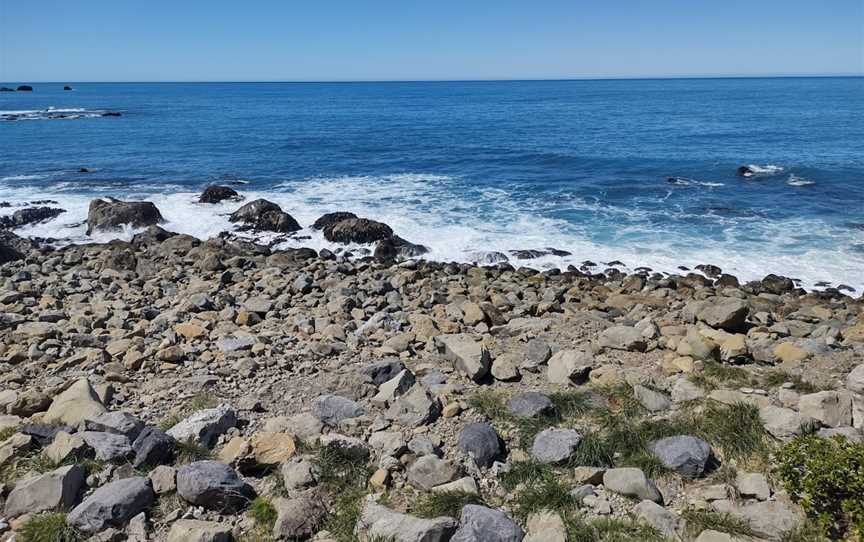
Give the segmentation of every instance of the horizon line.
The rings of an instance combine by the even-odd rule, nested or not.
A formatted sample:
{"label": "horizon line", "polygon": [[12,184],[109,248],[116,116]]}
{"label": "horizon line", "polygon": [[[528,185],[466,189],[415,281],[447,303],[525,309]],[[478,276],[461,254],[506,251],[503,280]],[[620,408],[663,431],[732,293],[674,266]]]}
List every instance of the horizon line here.
{"label": "horizon line", "polygon": [[[274,83],[308,84],[323,83],[438,83],[505,82],[556,82],[579,81],[626,81],[659,80],[728,79],[764,79],[849,78],[864,78],[864,72],[858,73],[810,74],[778,74],[676,75],[638,76],[598,76],[531,78],[502,78],[450,79],[446,78],[438,79],[286,79],[253,79],[223,80],[219,79],[183,80],[80,80],[15,80],[19,84],[29,83],[40,84],[80,84],[147,83],[175,83],[198,84],[223,83]],[[7,82],[2,84],[16,84]]]}

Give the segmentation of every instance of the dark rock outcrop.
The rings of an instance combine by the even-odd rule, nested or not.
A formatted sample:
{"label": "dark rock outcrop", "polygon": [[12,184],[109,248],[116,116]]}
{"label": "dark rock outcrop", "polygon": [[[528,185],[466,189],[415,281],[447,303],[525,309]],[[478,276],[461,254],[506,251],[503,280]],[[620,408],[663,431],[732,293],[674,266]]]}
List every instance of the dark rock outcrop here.
{"label": "dark rock outcrop", "polygon": [[6,216],[0,217],[0,228],[11,229],[47,221],[52,219],[67,211],[63,209],[47,207],[31,207],[15,211],[11,216]]}
{"label": "dark rock outcrop", "polygon": [[736,171],[736,175],[740,177],[751,177],[756,173],[751,167],[747,166],[739,166]]}
{"label": "dark rock outcrop", "polygon": [[290,215],[286,213],[275,203],[262,199],[257,199],[242,206],[230,216],[230,222],[243,224],[243,229],[249,229],[263,231],[269,231],[281,233],[288,233],[298,231],[302,229],[298,222]]}
{"label": "dark rock outcrop", "polygon": [[329,225],[323,229],[325,237],[328,241],[345,244],[353,243],[366,244],[387,239],[393,237],[393,230],[386,224],[372,220],[363,218],[349,218]]}
{"label": "dark rock outcrop", "polygon": [[417,257],[428,252],[430,250],[425,246],[412,243],[394,235],[390,238],[379,241],[376,246],[373,255],[376,260],[381,261],[393,260],[397,258],[408,258]]}
{"label": "dark rock outcrop", "polygon": [[199,203],[209,203],[213,204],[228,200],[231,201],[239,201],[243,199],[241,195],[231,188],[217,185],[212,185],[205,188],[205,189],[199,198]]}
{"label": "dark rock outcrop", "polygon": [[142,201],[122,201],[111,198],[93,200],[89,207],[87,223],[87,235],[97,231],[109,231],[119,229],[126,225],[136,228],[142,228],[164,222],[164,219],[158,209],[152,202]]}
{"label": "dark rock outcrop", "polygon": [[33,91],[33,87],[29,85],[21,85],[17,87],[17,91],[25,92],[29,92]]}
{"label": "dark rock outcrop", "polygon": [[322,230],[337,223],[347,219],[358,218],[354,213],[348,212],[335,212],[331,213],[328,213],[322,216],[315,221],[312,227],[317,230]]}
{"label": "dark rock outcrop", "polygon": [[65,85],[63,90],[66,91],[70,91],[74,89],[71,86],[67,85]]}
{"label": "dark rock outcrop", "polygon": [[0,264],[23,259],[35,246],[34,242],[16,235],[8,231],[0,231]]}

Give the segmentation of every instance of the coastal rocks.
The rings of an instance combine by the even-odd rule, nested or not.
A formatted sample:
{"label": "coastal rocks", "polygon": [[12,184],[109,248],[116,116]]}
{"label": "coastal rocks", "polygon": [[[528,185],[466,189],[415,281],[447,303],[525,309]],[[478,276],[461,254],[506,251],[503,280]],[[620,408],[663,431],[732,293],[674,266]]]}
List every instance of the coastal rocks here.
{"label": "coastal rocks", "polygon": [[524,533],[519,525],[501,511],[474,504],[464,505],[461,514],[458,529],[450,540],[452,542],[522,542]]}
{"label": "coastal rocks", "polygon": [[576,451],[582,440],[582,435],[578,432],[572,429],[564,429],[550,428],[542,431],[536,435],[531,450],[531,456],[535,461],[545,464],[557,464],[568,460]]}
{"label": "coastal rocks", "polygon": [[653,455],[666,467],[677,472],[687,478],[697,478],[703,476],[712,454],[710,445],[702,439],[687,435],[680,435],[661,439],[651,444],[650,449]]}
{"label": "coastal rocks", "polygon": [[372,256],[378,261],[385,262],[398,258],[415,258],[427,253],[429,249],[422,245],[412,243],[398,236],[394,235],[390,237],[377,242]]}
{"label": "coastal rocks", "polygon": [[178,493],[183,499],[192,504],[225,513],[232,513],[245,508],[255,496],[255,491],[251,486],[238,477],[235,471],[225,464],[216,461],[206,460],[191,463],[178,468],[176,481]]}
{"label": "coastal rocks", "polygon": [[331,242],[346,244],[354,243],[361,244],[366,244],[384,240],[393,237],[393,230],[386,224],[372,220],[363,218],[346,218],[338,221],[332,222],[324,227],[323,232],[325,239]]}
{"label": "coastal rocks", "polygon": [[361,542],[373,542],[377,540],[392,540],[396,542],[449,542],[457,527],[457,521],[449,517],[440,517],[432,519],[423,519],[393,511],[367,498],[365,502],[355,528],[355,533]]}
{"label": "coastal rocks", "polygon": [[15,211],[11,216],[4,216],[0,217],[0,229],[12,229],[20,227],[49,221],[67,211],[63,209],[47,207],[32,207]]}
{"label": "coastal rocks", "polygon": [[242,196],[233,189],[225,186],[212,185],[207,187],[206,187],[200,196],[198,202],[201,203],[213,204],[220,203],[224,201],[237,201],[242,200]]}
{"label": "coastal rocks", "polygon": [[487,467],[491,466],[493,462],[501,456],[503,451],[500,437],[492,426],[486,423],[478,423],[467,424],[460,434],[458,440],[458,445],[459,449],[473,459],[476,464],[481,467]]}
{"label": "coastal rocks", "polygon": [[290,215],[286,213],[275,203],[262,199],[258,199],[244,205],[230,215],[229,220],[233,223],[242,223],[242,229],[250,229],[256,231],[267,231],[279,233],[289,233],[298,231],[302,229],[298,222]]}
{"label": "coastal rocks", "polygon": [[731,332],[737,331],[743,328],[749,313],[749,305],[744,299],[721,297],[699,302],[695,302],[687,308],[692,311],[697,319],[714,328],[721,329]]}
{"label": "coastal rocks", "polygon": [[24,239],[8,231],[0,231],[0,265],[10,262],[20,260],[24,258],[25,253],[29,251],[28,242]]}
{"label": "coastal rocks", "polygon": [[348,212],[332,212],[321,216],[313,223],[312,228],[316,230],[321,230],[334,225],[344,220],[359,218],[354,213]]}
{"label": "coastal rocks", "polygon": [[489,352],[483,344],[474,340],[469,334],[455,334],[453,335],[441,335],[436,338],[444,355],[455,363],[456,368],[466,376],[476,382],[481,380],[489,372],[491,361]]}
{"label": "coastal rocks", "polygon": [[662,497],[656,486],[644,473],[641,469],[629,467],[609,469],[603,474],[603,485],[607,489],[625,496],[651,501],[662,505]]}
{"label": "coastal rocks", "polygon": [[80,465],[69,465],[54,470],[41,475],[18,482],[6,499],[4,512],[7,517],[15,517],[27,513],[35,513],[51,510],[62,510],[71,508],[77,501],[78,496],[84,485],[85,471]]}
{"label": "coastal rocks", "polygon": [[86,533],[95,533],[103,530],[108,527],[116,527],[121,528],[132,518],[146,509],[153,503],[155,496],[148,479],[143,477],[130,477],[109,483],[99,488],[71,511],[67,517],[68,524],[77,529]]}
{"label": "coastal rocks", "polygon": [[152,202],[142,201],[122,201],[112,198],[104,198],[91,201],[89,208],[87,222],[87,236],[99,231],[109,231],[118,230],[125,226],[136,228],[142,228],[164,222],[164,218]]}

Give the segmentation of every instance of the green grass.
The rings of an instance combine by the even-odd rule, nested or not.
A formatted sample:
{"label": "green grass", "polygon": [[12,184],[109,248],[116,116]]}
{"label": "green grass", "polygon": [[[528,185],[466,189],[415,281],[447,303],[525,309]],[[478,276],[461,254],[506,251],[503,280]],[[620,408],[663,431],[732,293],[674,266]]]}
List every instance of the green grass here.
{"label": "green grass", "polygon": [[207,460],[213,458],[213,452],[206,447],[190,439],[186,441],[177,441],[175,447],[175,459],[176,463],[181,465],[203,460]]}
{"label": "green grass", "polygon": [[523,520],[533,513],[545,510],[552,510],[562,513],[567,513],[575,510],[578,504],[576,498],[570,494],[571,486],[559,477],[544,477],[528,483],[515,496],[512,503],[514,516]]}
{"label": "green grass", "polygon": [[520,485],[531,482],[556,477],[555,471],[551,466],[538,463],[531,461],[526,462],[516,462],[511,464],[509,470],[500,475],[500,480],[503,487],[510,491],[514,490]]}
{"label": "green grass", "polygon": [[574,514],[564,519],[569,542],[666,542],[665,538],[655,529],[643,523],[628,519],[610,518],[603,518],[587,521],[579,515]]}
{"label": "green grass", "polygon": [[17,426],[12,426],[4,428],[0,431],[0,442],[3,442],[18,432]]}
{"label": "green grass", "polygon": [[339,447],[329,446],[319,448],[314,461],[319,470],[319,483],[333,498],[332,512],[323,527],[333,535],[338,542],[355,542],[354,528],[362,510],[363,500],[367,492],[366,486],[372,470],[367,461],[359,459],[349,451]]}
{"label": "green grass", "polygon": [[248,512],[259,528],[266,531],[272,531],[278,516],[278,512],[269,499],[259,496],[254,499],[251,504]]}
{"label": "green grass", "polygon": [[23,527],[16,538],[20,542],[80,542],[84,540],[84,536],[78,531],[66,523],[66,515],[62,513],[43,513],[31,517]]}
{"label": "green grass", "polygon": [[681,516],[686,522],[688,534],[694,538],[698,536],[703,530],[710,529],[717,531],[723,532],[736,537],[748,537],[754,534],[748,522],[747,521],[733,516],[727,513],[721,513],[709,510],[700,510],[693,508],[687,508],[682,512]]}
{"label": "green grass", "polygon": [[761,386],[767,388],[776,388],[787,382],[791,382],[798,393],[805,394],[813,393],[824,390],[823,388],[811,382],[805,380],[799,375],[795,375],[783,370],[776,369],[767,372],[761,379]]}
{"label": "green grass", "polygon": [[468,400],[469,407],[475,410],[482,415],[492,420],[504,418],[508,416],[508,411],[506,406],[507,396],[504,392],[489,390],[482,390],[473,394]]}
{"label": "green grass", "polygon": [[470,504],[485,505],[483,499],[477,494],[461,491],[453,491],[451,492],[433,492],[422,495],[411,507],[411,513],[416,516],[424,518],[435,518],[444,516],[448,516],[457,519],[460,517],[462,508],[466,505]]}

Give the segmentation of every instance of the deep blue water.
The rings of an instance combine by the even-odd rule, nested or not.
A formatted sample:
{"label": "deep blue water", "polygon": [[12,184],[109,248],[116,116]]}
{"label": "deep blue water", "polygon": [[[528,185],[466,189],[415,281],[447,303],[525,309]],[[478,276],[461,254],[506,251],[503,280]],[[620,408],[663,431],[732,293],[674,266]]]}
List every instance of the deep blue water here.
{"label": "deep blue water", "polygon": [[[619,259],[632,267],[646,265],[667,271],[709,262],[747,279],[773,272],[800,278],[809,286],[820,280],[864,286],[864,77],[516,82],[119,84],[74,84],[74,92],[64,92],[61,84],[36,84],[34,93],[0,93],[0,112],[49,109],[121,110],[123,117],[0,121],[0,201],[54,198],[69,211],[55,221],[22,232],[83,240],[83,228],[63,227],[82,219],[92,196],[148,197],[155,200],[173,229],[205,236],[230,228],[224,214],[238,205],[204,208],[192,204],[196,191],[219,179],[247,179],[243,194],[272,198],[304,224],[329,210],[350,210],[390,223],[401,236],[430,246],[435,258],[469,260],[477,251],[553,247],[574,252],[569,258],[547,257],[534,262],[537,266]],[[735,168],[748,163],[771,172],[748,179],[736,177]],[[670,175],[691,179],[687,184],[670,184]],[[315,236],[304,243],[321,247],[325,241]],[[94,168],[93,174],[77,173],[79,167]]]}

